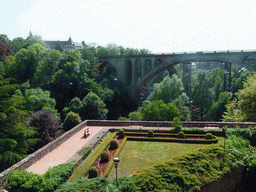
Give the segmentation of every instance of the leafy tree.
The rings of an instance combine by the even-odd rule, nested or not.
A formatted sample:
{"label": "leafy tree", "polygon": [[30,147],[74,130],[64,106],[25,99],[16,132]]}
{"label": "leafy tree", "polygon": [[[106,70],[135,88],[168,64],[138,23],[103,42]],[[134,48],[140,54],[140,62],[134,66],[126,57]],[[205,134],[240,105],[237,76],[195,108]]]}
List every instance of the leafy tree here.
{"label": "leafy tree", "polygon": [[151,103],[145,107],[141,109],[142,115],[141,113],[142,119],[142,120],[153,121],[172,121],[174,117],[176,117],[180,116],[180,112],[179,110],[173,102],[172,102],[165,104],[166,103],[162,100],[158,100]]}
{"label": "leafy tree", "polygon": [[10,40],[6,34],[0,34],[0,41],[2,41],[6,43],[10,44]]}
{"label": "leafy tree", "polygon": [[0,165],[1,163],[0,172],[6,169],[24,158],[27,154],[32,148],[37,139],[34,137],[36,133],[33,127],[29,127],[27,126],[30,119],[29,113],[23,110],[24,99],[18,94],[14,94],[17,89],[17,84],[15,84],[15,79],[9,78],[3,79],[2,77],[0,80],[0,123],[1,127],[0,132]]}
{"label": "leafy tree", "polygon": [[162,82],[154,84],[153,86],[153,90],[147,99],[150,101],[162,100],[166,102],[165,103],[171,102],[180,97],[181,97],[184,102],[187,103],[188,103],[188,98],[186,94],[184,93],[184,89],[182,81],[176,74],[172,74],[174,75],[171,77],[168,75],[164,78]]}
{"label": "leafy tree", "polygon": [[58,50],[59,52],[63,52],[64,50],[60,43],[58,41],[57,44],[55,48],[55,50]]}
{"label": "leafy tree", "polygon": [[42,110],[35,113],[34,113],[32,121],[30,122],[30,126],[32,126],[37,127],[36,132],[37,130],[38,136],[41,140],[41,141],[37,143],[36,147],[37,149],[40,148],[58,137],[62,134],[62,131],[60,121],[56,118],[54,114],[53,114],[48,110]]}
{"label": "leafy tree", "polygon": [[13,52],[10,44],[6,42],[0,40],[0,61],[4,61],[9,55],[13,54]]}
{"label": "leafy tree", "polygon": [[40,62],[36,73],[34,82],[35,81],[36,81],[41,84],[49,84],[53,82],[54,82],[56,76],[59,69],[60,61],[61,63],[62,56],[61,52],[57,50],[51,50],[53,51],[49,51],[42,62]]}
{"label": "leafy tree", "polygon": [[208,113],[209,113],[208,115],[210,120],[216,121],[220,121],[222,118],[223,113],[227,110],[226,105],[228,102],[230,98],[230,97],[229,93],[225,92],[224,92],[220,94],[219,98],[212,106]]}
{"label": "leafy tree", "polygon": [[237,93],[236,92],[237,99],[235,99],[227,104],[227,112],[223,115],[224,119],[224,121],[252,121],[252,122],[256,121],[255,112],[256,114],[256,102],[255,104],[256,96],[256,75],[255,73],[252,75],[248,76],[247,80],[244,84],[242,89]]}
{"label": "leafy tree", "polygon": [[23,48],[24,44],[25,44],[25,40],[21,37],[16,37],[18,38],[14,38],[11,42],[10,44],[14,53],[16,53]]}
{"label": "leafy tree", "polygon": [[35,88],[37,89],[26,89],[25,92],[24,96],[26,101],[26,109],[30,111],[36,111],[41,110],[46,108],[50,110],[51,112],[56,113],[55,108],[56,103],[55,99],[51,98],[50,97],[50,92],[48,91],[44,91],[40,88]]}
{"label": "leafy tree", "polygon": [[42,40],[41,36],[37,35],[33,35],[31,31],[30,30],[29,35],[25,40],[24,45],[23,43],[23,48],[27,49],[28,47],[36,43],[40,44],[44,47],[46,48],[47,46],[43,40]]}
{"label": "leafy tree", "polygon": [[80,114],[75,113],[71,111],[71,112],[68,113],[63,123],[63,128],[66,132],[67,131],[71,129],[83,121],[81,119],[79,115]]}
{"label": "leafy tree", "polygon": [[105,107],[105,104],[95,93],[91,92],[86,95],[86,96],[83,100],[83,107],[80,108],[80,110],[79,114],[83,121],[87,119],[106,119],[106,116],[108,111]]}
{"label": "leafy tree", "polygon": [[73,98],[69,103],[69,107],[65,107],[63,110],[64,113],[66,114],[71,111],[75,113],[79,113],[80,108],[83,106],[82,101],[77,97]]}
{"label": "leafy tree", "polygon": [[205,73],[200,73],[198,76],[198,80],[196,85],[192,94],[192,104],[197,107],[200,108],[200,114],[202,120],[204,115],[208,110],[209,110],[213,103],[214,92],[209,87],[208,81],[207,81]]}

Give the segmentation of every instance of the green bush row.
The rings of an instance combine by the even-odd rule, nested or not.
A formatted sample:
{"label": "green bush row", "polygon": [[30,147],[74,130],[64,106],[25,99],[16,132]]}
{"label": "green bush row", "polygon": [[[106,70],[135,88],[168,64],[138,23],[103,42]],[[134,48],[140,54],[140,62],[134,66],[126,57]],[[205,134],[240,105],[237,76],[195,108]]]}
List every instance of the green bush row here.
{"label": "green bush row", "polygon": [[117,149],[115,154],[110,161],[103,175],[104,176],[106,176],[107,177],[112,169],[114,165],[114,163],[113,159],[118,156],[119,156],[121,152],[124,147],[127,140],[127,137],[125,137],[123,141],[120,145],[118,149]]}
{"label": "green bush row", "polygon": [[207,144],[218,143],[218,141],[217,137],[214,136],[212,140],[208,139],[210,140],[201,140],[183,139],[173,138],[175,139],[169,138],[171,139],[167,138],[162,138],[152,137],[154,138],[150,137],[134,137],[126,136],[127,140],[132,141],[147,141],[164,142],[168,142],[185,143],[202,144]]}
{"label": "green bush row", "polygon": [[[135,132],[125,132],[125,135],[128,136],[147,136],[147,133]],[[172,136],[177,137],[178,134],[162,133],[154,133],[154,137],[163,136]],[[205,133],[203,134],[188,134],[184,132],[186,137],[196,137],[205,138]]]}
{"label": "green bush row", "polygon": [[61,164],[52,168],[49,168],[49,169],[45,174],[41,175],[32,173],[25,170],[15,170],[11,171],[7,179],[7,183],[4,187],[10,192],[39,192],[37,191],[44,192],[51,192],[57,189],[63,182],[67,181],[67,180],[75,165],[68,163],[64,163],[66,164]]}

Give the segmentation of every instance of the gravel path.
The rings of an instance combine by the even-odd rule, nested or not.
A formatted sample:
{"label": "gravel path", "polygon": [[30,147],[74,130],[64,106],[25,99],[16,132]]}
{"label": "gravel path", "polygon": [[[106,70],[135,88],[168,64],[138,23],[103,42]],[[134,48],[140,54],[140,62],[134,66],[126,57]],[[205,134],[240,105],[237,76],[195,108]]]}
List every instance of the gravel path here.
{"label": "gravel path", "polygon": [[[52,151],[36,162],[26,169],[27,171],[39,174],[43,174],[50,168],[48,167],[53,167],[63,163],[65,163],[78,151],[92,138],[104,127],[89,127],[87,126],[78,132],[58,147]],[[90,136],[86,138],[83,137],[85,128],[89,128]]]}

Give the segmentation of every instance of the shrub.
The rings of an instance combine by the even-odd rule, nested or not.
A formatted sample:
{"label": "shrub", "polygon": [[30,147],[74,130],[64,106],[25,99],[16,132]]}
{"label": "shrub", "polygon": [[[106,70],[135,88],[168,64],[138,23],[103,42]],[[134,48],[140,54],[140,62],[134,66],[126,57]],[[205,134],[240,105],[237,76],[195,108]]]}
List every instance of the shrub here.
{"label": "shrub", "polygon": [[207,133],[205,137],[205,139],[213,139],[213,135],[211,133]]}
{"label": "shrub", "polygon": [[112,139],[110,142],[110,146],[109,149],[117,149],[119,145],[117,140],[116,139]]}
{"label": "shrub", "polygon": [[97,168],[93,167],[89,169],[89,178],[93,178],[98,177],[98,172]]}
{"label": "shrub", "polygon": [[180,126],[174,126],[176,127],[172,130],[177,133],[181,131],[182,129],[182,127]]}
{"label": "shrub", "polygon": [[165,104],[163,100],[159,100],[155,101],[142,108],[141,113],[142,120],[151,121],[172,121],[174,117],[180,116],[180,111],[173,102],[172,102]]}
{"label": "shrub", "polygon": [[63,123],[63,128],[66,132],[67,131],[71,129],[83,121],[81,119],[79,115],[80,114],[75,113],[71,111],[67,114],[67,115]]}
{"label": "shrub", "polygon": [[185,136],[184,132],[180,131],[177,136],[178,138],[183,139],[185,138]]}
{"label": "shrub", "polygon": [[118,133],[118,137],[120,138],[124,138],[125,134],[124,130],[120,129]]}
{"label": "shrub", "polygon": [[172,120],[174,121],[171,121],[171,124],[175,127],[180,126],[178,127],[182,127],[182,120],[181,122],[180,117],[176,117]]}
{"label": "shrub", "polygon": [[101,155],[101,162],[108,162],[110,159],[109,152],[108,154],[105,150]]}
{"label": "shrub", "polygon": [[135,120],[139,121],[143,118],[141,118],[141,113],[138,111],[133,112],[129,113],[128,118],[129,116],[129,120]]}
{"label": "shrub", "polygon": [[151,130],[149,130],[147,134],[148,137],[154,137],[154,132]]}

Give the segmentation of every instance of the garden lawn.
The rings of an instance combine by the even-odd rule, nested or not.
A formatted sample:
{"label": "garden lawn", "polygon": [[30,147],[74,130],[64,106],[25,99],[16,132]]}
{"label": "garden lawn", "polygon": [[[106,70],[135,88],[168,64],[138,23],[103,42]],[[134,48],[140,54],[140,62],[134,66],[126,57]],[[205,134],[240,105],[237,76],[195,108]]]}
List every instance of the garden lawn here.
{"label": "garden lawn", "polygon": [[[133,141],[127,141],[124,148],[119,156],[121,160],[118,166],[118,177],[132,175],[136,171],[144,167],[156,164],[160,161],[167,160],[172,158],[183,154],[195,149],[200,148],[206,145],[214,145],[212,144],[191,144],[175,143],[155,142]],[[108,177],[113,178],[115,177],[116,171],[114,167],[113,167]],[[224,138],[218,136],[219,140],[218,144],[223,145],[224,142]]]}

